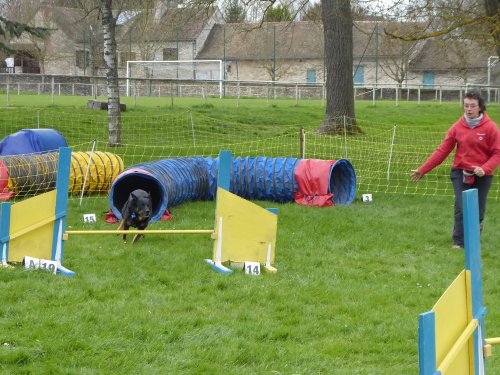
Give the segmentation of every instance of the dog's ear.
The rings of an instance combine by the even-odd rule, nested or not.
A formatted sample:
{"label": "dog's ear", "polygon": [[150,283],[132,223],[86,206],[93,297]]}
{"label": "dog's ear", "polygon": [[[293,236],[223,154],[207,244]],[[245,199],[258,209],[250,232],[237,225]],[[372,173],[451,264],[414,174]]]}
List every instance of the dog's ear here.
{"label": "dog's ear", "polygon": [[137,196],[133,193],[135,192],[131,192],[130,195],[131,198],[135,201],[137,201]]}

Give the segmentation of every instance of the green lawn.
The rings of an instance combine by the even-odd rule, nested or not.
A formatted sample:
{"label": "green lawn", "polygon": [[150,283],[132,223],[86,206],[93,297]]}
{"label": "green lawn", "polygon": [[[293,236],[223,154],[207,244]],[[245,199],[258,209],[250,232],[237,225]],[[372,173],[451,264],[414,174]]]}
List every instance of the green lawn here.
{"label": "green lawn", "polygon": [[[418,314],[428,311],[464,266],[463,252],[451,249],[452,199],[449,195],[377,191],[374,185],[361,185],[357,198],[350,207],[314,208],[257,201],[262,207],[279,207],[276,265],[278,273],[251,277],[239,272],[224,276],[213,271],[203,260],[211,257],[212,242],[207,235],[148,236],[135,245],[125,244],[116,236],[71,236],[65,244],[64,265],[77,273],[74,279],[41,272],[29,272],[17,267],[0,270],[2,290],[0,309],[0,373],[11,374],[341,374],[418,374]],[[138,119],[183,118],[190,110],[202,135],[224,127],[228,139],[264,139],[267,145],[255,145],[255,150],[273,150],[273,141],[302,126],[311,132],[320,124],[324,110],[320,102],[271,102],[248,100],[236,108],[236,100],[209,99],[206,106],[201,99],[179,102],[170,108],[169,98],[155,100],[141,99],[124,114],[127,129],[141,128],[129,142],[159,139],[161,127],[154,128],[153,135],[143,134],[157,123]],[[461,112],[458,103],[401,103],[397,108],[393,102],[356,102],[357,118],[370,136],[396,125],[421,136],[414,139],[416,147],[428,147],[428,131],[435,132],[437,145],[443,133]],[[6,135],[30,124],[38,118],[50,118],[55,128],[68,130],[72,145],[106,133],[104,113],[84,109],[86,98],[56,98],[56,107],[40,103],[51,99],[33,96],[17,104],[13,95],[10,103],[23,108],[0,110],[0,127]],[[500,204],[490,198],[482,241],[484,304],[489,308],[485,321],[487,337],[500,336],[500,288],[496,278],[500,264]],[[213,227],[215,202],[209,201],[187,202],[171,208],[172,220],[152,224],[150,229],[209,229]],[[94,211],[100,220],[109,206],[107,196],[85,198],[81,207],[77,199],[70,199],[67,225],[73,229],[114,229],[101,220],[94,224],[83,224],[82,215]],[[172,139],[172,144],[151,151],[151,156],[169,157],[190,152]],[[500,351],[494,346],[494,356],[487,360],[487,374],[500,374]],[[147,149],[141,144],[137,150],[128,145],[123,151],[131,162]],[[359,193],[373,191],[373,202],[362,203]],[[499,105],[491,105],[487,113],[500,120]],[[252,146],[237,144],[231,147],[246,153]],[[354,154],[357,167],[368,154]],[[84,129],[88,130],[70,133],[71,127]],[[402,170],[417,160],[396,167]],[[220,140],[212,133],[215,148]],[[360,164],[360,172],[371,170]],[[207,148],[206,155],[216,152]],[[316,147],[327,147],[318,141]],[[450,183],[443,177],[443,186]]]}

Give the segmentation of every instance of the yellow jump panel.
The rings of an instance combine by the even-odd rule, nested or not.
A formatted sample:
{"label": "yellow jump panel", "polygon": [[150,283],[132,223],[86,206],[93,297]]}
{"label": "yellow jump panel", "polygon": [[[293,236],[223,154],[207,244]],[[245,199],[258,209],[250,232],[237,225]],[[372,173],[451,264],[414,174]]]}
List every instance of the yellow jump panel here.
{"label": "yellow jump panel", "polygon": [[229,261],[238,262],[252,261],[262,263],[266,263],[269,244],[271,244],[270,264],[274,264],[276,235],[277,227],[277,215],[259,206],[221,188],[218,188],[217,193],[216,223],[215,234],[219,234],[220,220],[222,216],[222,238],[217,237],[214,242],[213,259],[216,259],[216,253],[219,242],[222,241],[221,262]]}
{"label": "yellow jump panel", "polygon": [[[443,294],[432,309],[435,313],[436,341],[436,361],[438,368],[446,356],[457,340],[464,331],[472,319],[470,281],[470,271],[463,270]],[[473,355],[473,340],[471,337],[458,353],[447,369],[443,373],[443,375],[467,375],[472,374],[474,370]]]}
{"label": "yellow jump panel", "polygon": [[25,255],[43,259],[51,259],[52,251],[52,244],[55,213],[56,191],[54,190],[19,202],[12,205],[11,209],[9,250],[8,255],[8,261],[20,262]]}

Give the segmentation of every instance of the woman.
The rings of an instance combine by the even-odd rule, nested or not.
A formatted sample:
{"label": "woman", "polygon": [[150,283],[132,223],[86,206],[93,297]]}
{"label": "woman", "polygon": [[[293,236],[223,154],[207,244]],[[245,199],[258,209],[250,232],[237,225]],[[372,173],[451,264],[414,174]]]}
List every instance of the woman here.
{"label": "woman", "polygon": [[464,114],[448,131],[443,141],[426,161],[417,169],[411,171],[411,178],[413,182],[417,182],[427,173],[437,166],[441,164],[456,146],[456,151],[451,172],[451,180],[453,185],[455,198],[454,207],[454,225],[452,239],[454,248],[463,248],[464,242],[462,208],[462,191],[476,187],[478,191],[479,215],[481,230],[486,207],[487,195],[492,183],[494,170],[500,163],[500,132],[497,126],[485,113],[486,107],[483,99],[478,92],[473,91],[465,94],[463,101]]}

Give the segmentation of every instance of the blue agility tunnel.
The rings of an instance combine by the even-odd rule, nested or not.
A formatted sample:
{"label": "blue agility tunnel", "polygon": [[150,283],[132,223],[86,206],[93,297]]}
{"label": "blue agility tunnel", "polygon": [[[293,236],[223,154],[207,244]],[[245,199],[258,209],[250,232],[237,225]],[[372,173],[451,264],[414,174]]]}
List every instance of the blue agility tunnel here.
{"label": "blue agility tunnel", "polygon": [[[109,200],[112,211],[117,218],[121,220],[121,211],[131,192],[136,189],[143,189],[151,194],[153,208],[152,221],[159,220],[167,208],[178,205],[188,200],[197,200],[214,199],[216,194],[219,159],[213,158],[191,157],[166,159],[136,165],[126,170],[116,178],[110,190]],[[247,199],[269,200],[282,203],[293,201],[299,189],[296,177],[297,167],[303,162],[310,159],[288,158],[276,158],[259,156],[233,158],[230,183],[230,192]],[[319,177],[332,195],[331,199],[335,205],[348,205],[352,203],[356,193],[356,178],[354,168],[348,160],[342,159],[335,161],[329,161],[328,167]]]}
{"label": "blue agility tunnel", "polygon": [[[230,191],[235,194],[246,199],[252,199],[267,200],[279,202],[286,202],[294,200],[293,194],[297,191],[298,187],[294,175],[297,164],[301,159],[293,158],[275,158],[258,156],[260,157],[255,157],[233,158],[230,185]],[[205,158],[209,169],[209,198],[213,199],[216,193],[219,162],[219,158]]]}
{"label": "blue agility tunnel", "polygon": [[208,168],[203,157],[194,157],[192,158],[181,158],[165,159],[136,165],[126,170],[116,178],[112,185],[109,198],[112,211],[117,218],[121,221],[121,211],[131,192],[136,189],[142,189],[150,193],[152,201],[153,211],[151,221],[159,220],[168,207],[177,205],[187,200],[208,199]]}
{"label": "blue agility tunnel", "polygon": [[57,131],[53,129],[23,129],[7,136],[0,141],[0,156],[27,154],[57,150],[61,147],[66,147],[67,143],[64,137]]}
{"label": "blue agility tunnel", "polygon": [[350,205],[354,200],[356,193],[356,176],[355,171],[351,163],[346,159],[339,159],[332,165],[331,165],[328,178],[329,192],[333,194],[333,200],[335,204],[342,205]]}

